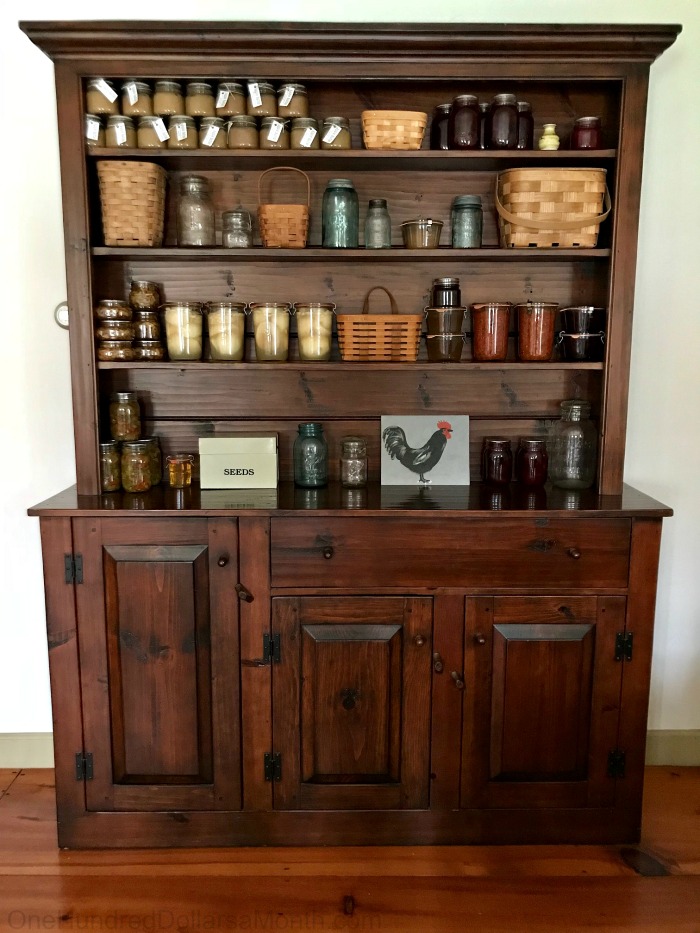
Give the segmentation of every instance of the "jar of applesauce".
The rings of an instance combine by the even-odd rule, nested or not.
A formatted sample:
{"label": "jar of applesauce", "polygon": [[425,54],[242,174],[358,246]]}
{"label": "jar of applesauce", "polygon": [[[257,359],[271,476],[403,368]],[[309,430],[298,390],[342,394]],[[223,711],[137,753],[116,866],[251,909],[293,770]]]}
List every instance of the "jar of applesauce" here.
{"label": "jar of applesauce", "polygon": [[197,149],[199,140],[195,118],[182,114],[178,114],[170,117],[169,122],[169,137],[167,145],[171,149]]}
{"label": "jar of applesauce", "polygon": [[88,148],[101,148],[105,146],[105,132],[100,116],[86,112],[84,122],[84,127],[85,143]]}
{"label": "jar of applesauce", "polygon": [[165,127],[162,118],[158,116],[151,115],[140,117],[138,122],[137,139],[138,148],[165,148],[169,137],[168,131]]}
{"label": "jar of applesauce", "polygon": [[136,147],[137,139],[136,128],[133,120],[130,116],[116,115],[110,115],[107,119],[107,126],[105,132],[105,143],[107,147],[113,147],[132,148]]}
{"label": "jar of applesauce", "polygon": [[214,116],[215,117],[202,117],[200,121],[199,140],[200,147],[205,148],[227,148],[227,135],[224,129],[224,122],[222,118]]}
{"label": "jar of applesauce", "polygon": [[237,82],[225,81],[218,83],[215,103],[216,115],[222,117],[227,117],[246,114],[246,97],[243,85]]}
{"label": "jar of applesauce", "polygon": [[292,119],[290,139],[292,149],[320,149],[320,139],[318,131],[318,123],[314,118],[308,117],[299,117]]}
{"label": "jar of applesauce", "polygon": [[228,149],[255,149],[259,148],[259,136],[256,119],[252,117],[241,115],[230,118],[228,126]]}
{"label": "jar of applesauce", "polygon": [[118,96],[113,83],[103,78],[93,78],[88,80],[87,84],[86,101],[86,111],[92,114],[99,115],[119,114]]}
{"label": "jar of applesauce", "polygon": [[186,88],[185,113],[189,116],[197,117],[208,116],[215,116],[215,102],[213,90],[211,84],[204,82],[188,82]]}
{"label": "jar of applesauce", "polygon": [[259,81],[250,81],[247,86],[248,92],[246,104],[247,114],[254,117],[277,116],[277,99],[273,85],[267,82]]}
{"label": "jar of applesauce", "polygon": [[121,101],[122,113],[129,116],[140,116],[153,115],[153,101],[151,87],[146,82],[130,79],[122,83],[122,97]]}
{"label": "jar of applesauce", "polygon": [[307,91],[303,85],[295,83],[285,83],[278,88],[277,95],[277,115],[288,118],[299,117],[307,117],[309,109]]}
{"label": "jar of applesauce", "polygon": [[160,116],[170,116],[183,113],[184,107],[184,103],[181,86],[177,81],[164,79],[155,81],[155,89],[153,97],[153,113]]}
{"label": "jar of applesauce", "polygon": [[261,121],[259,140],[259,147],[262,149],[273,149],[277,150],[290,149],[289,121],[273,117],[264,117]]}
{"label": "jar of applesauce", "polygon": [[347,118],[340,116],[332,116],[324,118],[321,130],[321,149],[351,149],[351,138],[349,122]]}

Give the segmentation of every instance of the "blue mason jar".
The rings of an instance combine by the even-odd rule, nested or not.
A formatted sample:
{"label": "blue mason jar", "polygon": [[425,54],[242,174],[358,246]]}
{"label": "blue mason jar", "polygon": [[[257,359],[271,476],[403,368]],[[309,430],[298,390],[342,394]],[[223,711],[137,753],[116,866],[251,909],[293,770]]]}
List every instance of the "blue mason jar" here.
{"label": "blue mason jar", "polygon": [[478,248],[482,246],[483,224],[483,214],[481,197],[477,195],[462,195],[454,198],[451,211],[452,231],[452,248]]}
{"label": "blue mason jar", "polygon": [[351,181],[343,178],[334,178],[329,180],[323,196],[322,211],[322,247],[327,248],[359,248],[359,202],[357,193]]}
{"label": "blue mason jar", "polygon": [[295,484],[302,487],[311,488],[325,486],[328,481],[328,449],[322,425],[316,422],[298,424],[298,434],[294,441],[293,450],[294,478]]}

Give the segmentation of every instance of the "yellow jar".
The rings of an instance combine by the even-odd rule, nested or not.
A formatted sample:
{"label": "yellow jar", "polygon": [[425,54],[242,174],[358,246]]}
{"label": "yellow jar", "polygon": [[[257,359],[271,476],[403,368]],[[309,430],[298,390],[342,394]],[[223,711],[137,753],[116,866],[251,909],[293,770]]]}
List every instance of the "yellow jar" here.
{"label": "yellow jar", "polygon": [[292,119],[290,139],[292,149],[312,149],[316,150],[320,149],[320,140],[317,121],[313,118],[307,117],[301,117]]}
{"label": "yellow jar", "polygon": [[84,120],[85,145],[89,148],[101,148],[105,146],[105,131],[100,116],[90,113],[86,113]]}
{"label": "yellow jar", "polygon": [[137,141],[137,135],[133,119],[128,116],[116,115],[112,115],[107,118],[107,125],[105,133],[105,143],[107,147],[122,148],[132,148],[136,147]]}
{"label": "yellow jar", "polygon": [[211,360],[224,360],[239,361],[244,358],[245,342],[245,304],[235,302],[219,301],[207,303],[204,308],[207,318],[207,326],[209,338]]}
{"label": "yellow jar", "polygon": [[233,116],[228,124],[228,149],[259,149],[259,136],[256,119],[254,117],[242,116]]}
{"label": "yellow jar", "polygon": [[277,115],[277,99],[273,85],[267,82],[257,81],[250,81],[248,84],[248,92],[246,104],[247,114],[253,116],[261,117]]}
{"label": "yellow jar", "polygon": [[118,95],[114,87],[114,83],[103,78],[93,78],[88,80],[87,84],[86,101],[86,111],[92,114],[99,115],[119,114]]}
{"label": "yellow jar", "polygon": [[159,80],[155,82],[155,89],[153,99],[153,113],[160,116],[169,116],[183,113],[184,107],[184,103],[181,86],[178,82],[170,80]]}
{"label": "yellow jar", "polygon": [[167,456],[166,460],[168,468],[168,479],[170,487],[180,489],[185,488],[190,486],[192,481],[192,468],[194,461],[194,455],[185,453],[174,453]]}
{"label": "yellow jar", "polygon": [[169,149],[197,149],[199,141],[195,118],[182,114],[178,114],[170,117],[169,122],[169,137],[167,145]]}
{"label": "yellow jar", "polygon": [[202,355],[202,306],[200,302],[181,301],[166,303],[162,306],[168,354],[171,360],[200,360]]}
{"label": "yellow jar", "polygon": [[321,148],[325,150],[331,150],[350,149],[352,144],[349,123],[347,118],[340,116],[332,116],[324,118],[321,132]]}
{"label": "yellow jar", "polygon": [[257,361],[285,361],[288,357],[290,308],[288,304],[267,303],[254,303],[249,306],[252,312],[256,357]]}
{"label": "yellow jar", "polygon": [[216,115],[222,117],[228,117],[246,114],[246,95],[242,84],[235,82],[220,82],[217,87],[217,91],[215,103]]}
{"label": "yellow jar", "polygon": [[331,350],[333,315],[335,308],[334,303],[295,303],[294,308],[297,326],[299,358],[303,361],[328,361],[331,356]]}
{"label": "yellow jar", "polygon": [[227,148],[227,135],[224,129],[224,122],[222,118],[218,117],[202,117],[200,121],[199,140],[199,146],[202,148]]}
{"label": "yellow jar", "polygon": [[186,87],[185,112],[189,116],[197,117],[210,116],[215,116],[215,101],[213,91],[211,84],[204,82],[189,82]]}
{"label": "yellow jar", "polygon": [[294,83],[285,83],[279,87],[277,94],[277,115],[289,118],[300,117],[307,117],[309,112],[308,97],[306,89],[303,85]]}
{"label": "yellow jar", "polygon": [[122,96],[121,105],[123,114],[134,117],[153,115],[153,100],[151,86],[145,82],[131,79],[122,83]]}
{"label": "yellow jar", "polygon": [[261,121],[259,140],[259,145],[260,149],[266,149],[285,150],[290,148],[289,121],[272,117],[264,117]]}
{"label": "yellow jar", "polygon": [[143,116],[139,118],[137,134],[137,140],[138,148],[157,148],[161,149],[166,147],[169,136],[161,117],[155,116]]}

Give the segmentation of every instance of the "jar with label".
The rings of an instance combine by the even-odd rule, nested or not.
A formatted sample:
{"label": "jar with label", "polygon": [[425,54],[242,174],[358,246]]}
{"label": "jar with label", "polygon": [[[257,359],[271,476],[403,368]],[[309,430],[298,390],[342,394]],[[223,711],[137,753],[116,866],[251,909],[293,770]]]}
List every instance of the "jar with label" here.
{"label": "jar with label", "polygon": [[143,116],[138,119],[137,141],[138,148],[156,148],[161,149],[165,148],[169,140],[169,134],[161,117],[157,116]]}
{"label": "jar with label", "polygon": [[84,120],[84,131],[85,145],[89,148],[101,148],[105,146],[106,135],[104,127],[100,116],[90,113],[86,113]]}
{"label": "jar with label", "polygon": [[322,425],[316,422],[298,424],[298,434],[294,442],[293,449],[294,481],[296,485],[306,488],[312,488],[324,486],[328,483],[328,449]]}
{"label": "jar with label", "polygon": [[126,301],[114,299],[103,299],[98,302],[94,309],[94,317],[101,321],[132,321],[132,309]]}
{"label": "jar with label", "polygon": [[485,437],[482,444],[482,482],[489,485],[502,486],[509,484],[511,480],[513,467],[513,459],[510,439],[502,437]]}
{"label": "jar with label", "polygon": [[135,356],[131,341],[117,340],[104,340],[97,346],[97,359],[104,362],[129,362],[134,360]]}
{"label": "jar with label", "polygon": [[132,280],[130,284],[130,288],[128,300],[130,307],[136,311],[157,311],[161,303],[161,297],[160,288],[157,283],[152,282],[145,280]]}
{"label": "jar with label", "polygon": [[454,198],[451,211],[451,240],[453,248],[478,248],[482,247],[483,221],[482,201],[480,195],[462,195]]}
{"label": "jar with label", "polygon": [[135,311],[132,326],[134,333],[134,338],[140,341],[151,341],[160,339],[160,323],[157,311]]}
{"label": "jar with label", "polygon": [[162,455],[159,440],[157,436],[152,436],[143,439],[148,445],[148,452],[150,464],[150,477],[151,487],[159,485],[162,479]]}
{"label": "jar with label", "polygon": [[311,117],[298,117],[291,120],[291,133],[290,140],[292,149],[312,149],[316,150],[320,149],[320,139],[317,121]]}
{"label": "jar with label", "polygon": [[246,307],[244,303],[224,301],[215,301],[204,304],[204,311],[206,315],[211,357],[214,360],[226,360],[239,361],[244,358],[245,342],[245,313]]}
{"label": "jar with label", "polygon": [[561,420],[554,425],[550,441],[550,477],[554,485],[566,489],[584,489],[592,486],[595,478],[597,442],[597,431],[589,419],[591,408],[590,403],[584,400],[571,399],[560,402]]}
{"label": "jar with label", "polygon": [[121,471],[122,485],[125,491],[132,493],[147,492],[151,487],[151,461],[148,441],[142,440],[129,440],[122,443],[121,464]]}
{"label": "jar with label", "polygon": [[187,453],[174,453],[166,456],[166,461],[168,469],[168,479],[170,487],[178,489],[186,488],[191,486],[194,460],[194,455]]}
{"label": "jar with label", "polygon": [[135,328],[133,322],[121,321],[110,321],[106,322],[101,322],[95,329],[95,337],[101,340],[115,341],[130,341],[134,339],[135,335]]}
{"label": "jar with label", "polygon": [[277,97],[273,85],[268,82],[262,81],[249,81],[247,87],[246,111],[249,116],[263,117],[277,115]]}
{"label": "jar with label", "polygon": [[179,247],[209,247],[215,245],[215,223],[214,210],[210,194],[209,181],[202,175],[186,175],[181,177],[179,197],[177,207],[177,242]]}
{"label": "jar with label", "polygon": [[490,116],[490,149],[515,149],[518,141],[518,114],[516,97],[512,94],[498,94],[493,99]]}
{"label": "jar with label", "polygon": [[297,326],[299,358],[303,361],[328,361],[331,356],[331,350],[333,315],[336,306],[332,303],[295,303],[294,308]]}
{"label": "jar with label", "polygon": [[199,144],[199,139],[196,122],[194,118],[183,114],[177,114],[169,117],[168,130],[169,136],[167,144],[169,149],[197,149]]}
{"label": "jar with label", "polygon": [[151,362],[157,362],[165,359],[165,350],[160,340],[135,340],[133,345],[134,361]]}
{"label": "jar with label", "polygon": [[601,122],[600,117],[594,116],[578,118],[575,122],[570,141],[570,148],[573,150],[596,150],[602,148]]}
{"label": "jar with label", "polygon": [[285,83],[278,88],[277,95],[277,115],[289,118],[304,117],[308,117],[309,111],[308,96],[307,91],[304,85],[296,83]]}
{"label": "jar with label", "polygon": [[548,474],[548,455],[545,440],[540,437],[520,437],[515,457],[515,480],[526,486],[542,486],[546,482]]}
{"label": "jar with label", "polygon": [[250,212],[242,208],[233,210],[222,213],[222,245],[226,248],[249,248],[253,246],[252,220]]}
{"label": "jar with label", "polygon": [[357,488],[366,486],[368,473],[367,450],[366,440],[362,437],[354,436],[345,436],[341,442],[340,475],[341,485],[346,488]]}
{"label": "jar with label", "polygon": [[141,433],[141,416],[140,407],[136,393],[129,391],[111,393],[109,406],[110,432],[113,441],[128,441],[137,440]]}
{"label": "jar with label", "polygon": [[437,105],[434,109],[431,122],[430,133],[430,150],[449,150],[449,133],[448,129],[450,106],[449,102]]}
{"label": "jar with label", "polygon": [[456,96],[450,106],[448,121],[448,143],[450,149],[463,150],[479,149],[480,140],[480,113],[477,96],[469,94]]}
{"label": "jar with label", "polygon": [[113,82],[102,78],[93,78],[88,80],[87,84],[86,101],[86,112],[97,115],[107,115],[119,113],[118,95],[115,89]]}
{"label": "jar with label", "polygon": [[168,354],[171,360],[201,360],[203,346],[202,329],[202,306],[200,302],[184,301],[167,302],[162,306]]}
{"label": "jar with label", "polygon": [[160,116],[170,116],[184,113],[184,101],[181,86],[179,82],[167,79],[163,79],[155,81],[155,88],[153,98],[153,113]]}
{"label": "jar with label", "polygon": [[516,149],[521,150],[532,150],[534,147],[534,121],[531,104],[524,101],[518,101],[516,105],[518,113],[518,129]]}
{"label": "jar with label", "polygon": [[199,138],[199,144],[201,148],[217,148],[215,149],[227,148],[227,135],[224,129],[224,122],[222,118],[216,117],[202,117],[200,121]]}
{"label": "jar with label", "polygon": [[370,199],[365,220],[364,241],[365,249],[391,249],[391,220],[386,199],[380,198]]}
{"label": "jar with label", "polygon": [[187,82],[186,89],[185,106],[184,111],[186,115],[194,117],[212,116],[216,116],[214,92],[211,84],[206,82],[195,82]]}
{"label": "jar with label", "polygon": [[322,208],[322,248],[357,248],[359,244],[359,202],[357,193],[351,180],[343,178],[333,178],[328,181],[323,197]]}
{"label": "jar with label", "polygon": [[137,141],[136,127],[132,118],[128,116],[116,115],[110,115],[107,119],[107,124],[105,132],[105,144],[109,147],[115,147],[132,148],[136,147]]}
{"label": "jar with label", "polygon": [[131,79],[122,83],[121,92],[122,90],[121,102],[122,114],[133,117],[145,116],[154,114],[152,92],[150,85],[142,81]]}
{"label": "jar with label", "polygon": [[324,119],[321,130],[321,149],[328,150],[348,150],[352,146],[349,120],[342,116],[329,116]]}
{"label": "jar with label", "polygon": [[259,134],[257,126],[257,122],[254,117],[242,116],[233,116],[228,123],[228,149],[255,149],[259,148]]}
{"label": "jar with label", "polygon": [[237,82],[228,81],[218,83],[215,101],[216,115],[220,117],[228,117],[246,114],[246,97],[243,85]]}
{"label": "jar with label", "polygon": [[102,492],[113,492],[118,491],[121,487],[121,459],[118,442],[112,441],[113,442],[100,443],[100,483]]}
{"label": "jar with label", "polygon": [[268,117],[263,117],[260,124],[259,144],[260,149],[290,149],[289,120],[279,119],[275,116]]}
{"label": "jar with label", "polygon": [[268,303],[251,303],[250,308],[252,315],[256,357],[257,361],[284,361],[288,359],[289,337],[290,306],[286,304]]}

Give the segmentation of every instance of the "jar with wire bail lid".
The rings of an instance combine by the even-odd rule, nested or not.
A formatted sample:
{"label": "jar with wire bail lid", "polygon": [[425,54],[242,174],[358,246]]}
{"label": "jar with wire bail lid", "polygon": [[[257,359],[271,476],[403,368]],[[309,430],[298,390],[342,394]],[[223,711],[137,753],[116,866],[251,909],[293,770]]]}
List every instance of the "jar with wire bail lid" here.
{"label": "jar with wire bail lid", "polygon": [[246,307],[244,303],[225,301],[213,301],[205,304],[203,309],[206,316],[210,350],[212,360],[222,360],[239,361],[244,358],[245,344],[245,315]]}

